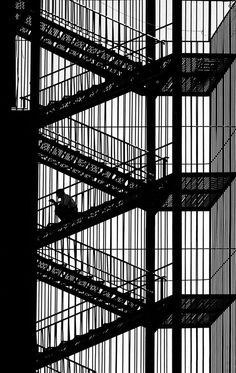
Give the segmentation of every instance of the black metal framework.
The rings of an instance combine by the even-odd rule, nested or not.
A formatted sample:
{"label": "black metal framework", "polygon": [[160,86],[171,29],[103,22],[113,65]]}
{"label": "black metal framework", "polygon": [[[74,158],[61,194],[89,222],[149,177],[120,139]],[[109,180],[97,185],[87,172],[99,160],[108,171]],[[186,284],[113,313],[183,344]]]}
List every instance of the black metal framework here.
{"label": "black metal framework", "polygon": [[[6,257],[18,282],[22,284],[22,298],[28,308],[24,315],[22,306],[13,326],[21,336],[24,324],[27,343],[19,349],[19,368],[27,373],[69,372],[134,373],[235,373],[235,274],[235,172],[236,30],[236,1],[140,0],[107,0],[99,2],[91,0],[14,0],[8,10],[10,28],[7,32],[7,48],[9,85],[4,104],[7,115],[7,139],[11,138],[22,174],[20,192],[23,197],[17,217],[15,238],[11,222],[12,240]],[[59,221],[53,200],[59,187],[76,200],[79,212],[66,221]],[[11,186],[16,184],[11,172],[3,170]],[[9,311],[12,307],[12,298],[4,294]],[[15,279],[14,286],[7,287],[7,293],[14,294]],[[23,209],[26,213],[26,220],[20,219]],[[18,241],[23,254],[16,252]],[[215,340],[220,341],[217,355]],[[3,337],[9,341],[7,330]],[[15,210],[14,204],[10,203],[11,211]],[[36,213],[38,217],[38,227],[36,231]]]}
{"label": "black metal framework", "polygon": [[[56,348],[49,348],[38,354],[37,359],[37,367],[39,368],[69,356],[74,353],[90,347],[134,328],[142,324],[147,327],[150,323],[154,331],[158,328],[174,328],[174,311],[176,306],[174,296],[167,298],[152,305],[150,310],[150,306],[145,306],[144,310],[134,312],[130,315],[122,317],[108,324],[103,325],[100,329],[92,330],[87,334],[79,336],[72,340],[67,342],[61,342]],[[187,296],[181,297],[181,319],[180,324],[181,328],[185,327],[210,327],[214,322],[235,300],[236,296],[206,296],[199,295],[195,296]]]}

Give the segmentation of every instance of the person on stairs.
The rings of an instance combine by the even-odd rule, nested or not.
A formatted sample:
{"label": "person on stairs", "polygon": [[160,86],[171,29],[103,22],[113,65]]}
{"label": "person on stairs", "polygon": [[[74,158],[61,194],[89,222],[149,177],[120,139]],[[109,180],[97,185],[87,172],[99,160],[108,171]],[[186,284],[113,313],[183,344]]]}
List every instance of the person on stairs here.
{"label": "person on stairs", "polygon": [[72,220],[76,218],[78,214],[78,211],[76,203],[72,197],[65,193],[63,189],[57,189],[56,194],[58,201],[53,200],[55,199],[50,199],[49,202],[53,203],[55,207],[55,215],[62,221],[60,222],[64,222]]}

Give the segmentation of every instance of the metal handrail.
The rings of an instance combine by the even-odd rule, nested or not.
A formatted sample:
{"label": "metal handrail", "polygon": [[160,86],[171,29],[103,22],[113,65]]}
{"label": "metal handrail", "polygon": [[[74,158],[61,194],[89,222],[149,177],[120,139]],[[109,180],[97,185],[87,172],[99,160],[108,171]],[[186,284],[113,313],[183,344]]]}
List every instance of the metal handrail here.
{"label": "metal handrail", "polygon": [[[147,274],[153,273],[148,270],[144,269],[139,269],[141,268],[137,266],[126,261],[122,259],[122,260],[116,257],[111,254],[108,254],[100,251],[100,250],[90,246],[84,243],[82,243],[75,239],[69,238],[69,240],[74,242],[74,245],[78,245],[86,247],[89,250],[91,250],[108,257],[109,258],[120,261],[125,264],[130,266],[134,268],[134,269],[141,270]],[[71,257],[67,254],[63,253],[63,255],[73,259],[74,260],[76,261],[79,260]],[[165,267],[165,266],[163,267],[161,267],[156,270],[155,271],[155,272],[160,270]],[[154,275],[158,278],[162,278],[164,276]],[[48,246],[47,245],[47,249],[52,250],[52,248]],[[40,248],[39,250],[45,250],[41,248]],[[173,264],[171,263],[167,265],[167,266]]]}
{"label": "metal handrail", "polygon": [[[131,280],[126,281],[119,277],[105,271],[97,268],[88,264],[86,264],[86,266],[94,269],[104,274],[105,275],[109,275],[109,277],[112,277],[112,281],[111,278],[109,284],[112,286],[114,286],[116,290],[122,289],[124,290],[126,294],[135,295],[137,298],[137,300],[141,299],[145,300],[145,297],[140,294],[135,294],[135,291],[139,290],[140,291],[150,292],[141,281],[142,278],[145,278],[145,275],[142,275]],[[63,261],[57,258],[57,259],[50,255],[45,255],[44,253],[45,257],[55,260],[57,264],[63,264]],[[109,282],[107,281],[106,281],[101,277],[97,275],[93,274],[93,277],[97,280],[95,281],[100,281]],[[75,266],[70,264],[66,264],[71,268],[69,269],[73,268],[74,270],[79,269]],[[131,289],[127,291],[125,287],[129,285],[133,285],[132,289]],[[87,271],[80,270],[84,276],[88,275]],[[114,279],[118,279],[121,283],[122,281],[124,282],[118,285],[114,280]],[[83,262],[77,259],[76,258],[76,262],[82,263]],[[162,276],[156,280],[156,281],[161,280],[162,280]],[[140,285],[136,284],[136,283],[139,279]]]}
{"label": "metal handrail", "polygon": [[128,28],[133,31],[138,32],[143,36],[147,35],[156,40],[159,40],[153,36],[149,34],[145,34],[145,33],[132,27],[121,22],[116,21],[108,16],[100,13],[98,11],[91,9],[84,5],[80,4],[77,3],[76,0],[71,0],[69,1],[77,4],[75,5],[79,5],[78,6],[86,9],[94,13],[98,14],[100,16],[112,21],[113,22]]}
{"label": "metal handrail", "polygon": [[[129,172],[127,173],[131,174],[136,171],[139,171],[145,175],[148,175],[148,173],[142,169],[147,166],[145,164],[139,167],[135,167],[132,163],[139,160],[147,155],[147,152],[143,151],[144,153],[138,156],[132,158],[126,161],[115,164],[114,168],[115,167],[126,168]],[[68,142],[68,138],[62,135],[46,129],[46,136],[56,141],[58,141],[51,135],[55,135],[55,136],[60,138],[63,145],[64,143],[65,145],[65,139],[67,143]],[[88,146],[79,144],[73,140],[69,140],[70,144],[70,146],[73,145],[77,149],[78,145],[82,147],[82,151],[86,154],[90,156],[91,150]],[[110,156],[102,153],[97,150],[92,150],[92,152],[96,154],[95,156],[100,159],[105,157],[107,161],[115,159]],[[159,159],[156,161],[159,162],[163,159],[161,157],[157,156]],[[117,141],[117,139],[111,136],[109,137]],[[107,134],[103,133],[101,134],[105,135]],[[120,139],[121,143],[124,143],[121,141]],[[125,143],[129,145],[131,144]],[[92,129],[91,127],[90,130]]]}
{"label": "metal handrail", "polygon": [[[142,154],[139,156],[143,156],[147,154],[149,152],[147,151],[129,143],[127,141],[121,140],[111,135],[104,132],[91,127],[91,126],[85,124],[74,119],[71,119],[71,121],[78,123],[89,130],[91,130],[98,133],[99,135],[103,135],[115,141],[122,143],[122,145],[126,145],[132,147],[130,148],[134,148],[139,151],[144,153],[146,154]],[[60,134],[58,134],[47,128],[45,128],[44,127],[43,132],[48,132],[57,136],[59,136],[66,140],[69,140],[71,144],[71,142],[72,142],[77,145],[78,144],[76,141],[69,139],[66,137]]]}
{"label": "metal handrail", "polygon": [[[143,154],[140,155],[123,162],[121,162],[115,165],[115,167],[119,167],[121,168],[125,166],[128,166],[133,170],[129,171],[129,175],[130,174],[136,171],[139,171],[146,167],[146,164],[140,167],[135,167],[131,164],[129,164],[148,155],[148,151],[142,150]],[[55,140],[55,138],[51,135],[55,135],[63,140],[64,140],[68,141],[68,138],[60,134],[58,134],[50,130],[47,129],[43,131],[46,132],[51,138]],[[114,137],[103,132],[96,130],[93,131],[95,131],[116,141],[120,141],[123,144],[130,146],[130,144],[121,140],[116,140],[118,139]],[[100,159],[100,155],[108,159],[112,159],[113,160],[114,158],[108,155],[106,155],[102,153],[97,150],[93,150],[93,153],[98,154]],[[167,161],[167,157],[162,157],[158,155],[155,155],[156,159],[157,157],[156,163],[158,163],[162,161],[165,162]],[[80,144],[73,140],[69,140],[70,141],[70,145],[71,147],[72,142],[75,147]],[[82,144],[84,152],[84,148],[90,150],[89,146],[83,145]],[[86,126],[89,130],[93,130],[91,127],[87,126]],[[140,171],[143,172],[146,176],[148,173],[144,171]],[[165,146],[163,146],[156,149],[154,150],[157,150],[163,147]],[[136,147],[136,149],[140,150],[140,148]],[[87,154],[91,153],[87,151]],[[165,145],[166,146],[170,144]],[[86,149],[85,152],[86,154]]]}
{"label": "metal handrail", "polygon": [[[52,15],[50,12],[43,10],[41,10],[41,13],[46,16],[50,19],[54,21],[55,20],[63,24],[66,28],[66,25],[68,25],[77,30],[77,33],[79,29],[82,33],[88,34],[88,33],[99,39],[99,40],[96,41],[101,41],[102,38],[104,42],[105,43],[109,43],[114,44],[113,42],[108,39],[101,36],[92,31],[86,30],[88,29],[83,29],[81,26],[75,25],[71,22],[69,21],[65,21],[60,17],[56,15]],[[146,56],[139,53],[139,50],[135,51],[133,51],[130,49],[126,47],[125,50],[126,51],[130,51],[131,55],[138,54],[138,56],[143,58],[146,62],[147,58]],[[111,47],[113,48],[109,48],[109,50],[113,50],[117,48],[116,46]],[[123,56],[127,56],[126,52]],[[144,36],[145,34],[143,35],[141,35],[140,38]],[[129,43],[129,41],[126,42]]]}
{"label": "metal handrail", "polygon": [[[106,276],[112,277],[109,282],[110,284],[115,286],[116,289],[123,289],[127,295],[127,293],[137,296],[135,293],[136,290],[140,291],[144,291],[147,293],[153,292],[146,288],[145,281],[142,283],[141,279],[146,279],[146,274],[149,272],[142,269],[120,259],[112,256],[108,254],[102,253],[99,251],[100,254],[105,254],[109,259],[111,258],[116,261],[120,262],[122,265],[125,264],[132,267],[135,267],[135,269],[146,273],[135,278],[131,280],[126,281],[121,278],[106,271],[102,269],[95,267],[94,265],[86,264],[86,267],[94,269],[100,273],[100,275],[94,274],[93,275],[98,281],[102,280],[106,282],[101,276],[102,272]],[[161,299],[163,299],[163,289],[164,281],[166,281],[166,276],[160,276],[155,274],[152,274],[156,277],[155,282],[160,281],[161,283]],[[59,264],[64,264],[62,259],[55,258],[49,254],[41,253],[44,257],[55,260]],[[76,263],[84,263],[80,260],[76,259],[66,254],[62,254]],[[73,265],[66,262],[66,265],[75,270],[79,268],[75,265]],[[133,285],[132,289],[126,291],[125,287],[129,285]],[[145,297],[138,293],[138,299],[145,299]],[[80,269],[81,272],[86,276],[88,272]],[[117,284],[118,280],[122,284]],[[136,283],[139,282],[139,284]]]}
{"label": "metal handrail", "polygon": [[[111,259],[115,260],[119,262],[123,265],[123,264],[128,265],[135,268],[135,270],[145,271],[127,262],[108,254],[102,253],[101,251],[97,250],[100,254],[100,255],[104,255],[108,256],[109,259]],[[117,276],[110,273],[102,269],[98,268],[93,265],[89,264],[86,263],[86,267],[91,268],[96,270],[112,277],[116,280],[122,282],[123,280]],[[56,262],[60,264],[64,264],[63,260],[61,259],[55,258],[51,255],[44,253],[39,254],[47,258],[51,259],[56,260]],[[127,284],[137,280],[145,276],[146,275],[142,275],[132,280],[127,281],[122,284],[123,285],[118,285],[113,282],[117,287],[117,288],[125,286]],[[70,259],[79,264],[84,264],[82,261],[76,258],[76,259],[68,255],[63,253],[63,256],[68,258],[70,261]],[[66,263],[67,265],[75,270],[78,269],[77,266],[70,264]],[[80,271],[85,275],[88,275],[87,271],[85,271],[81,269]],[[92,275],[99,280],[102,280],[102,278],[96,275]],[[97,249],[91,248],[91,250],[95,251]],[[161,278],[162,277],[157,275],[157,276]],[[52,250],[52,248],[49,249]]]}

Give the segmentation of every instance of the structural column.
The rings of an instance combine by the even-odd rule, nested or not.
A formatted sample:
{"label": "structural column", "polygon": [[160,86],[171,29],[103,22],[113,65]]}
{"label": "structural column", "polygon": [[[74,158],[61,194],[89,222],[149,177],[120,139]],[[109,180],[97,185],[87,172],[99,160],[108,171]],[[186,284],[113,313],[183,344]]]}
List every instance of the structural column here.
{"label": "structural column", "polygon": [[[155,284],[154,280],[155,260],[155,214],[152,210],[146,211],[146,268],[149,273],[147,276],[147,304],[151,306],[155,301]],[[147,160],[147,171],[150,179],[155,179],[156,174],[155,167],[155,115],[155,97],[151,96],[146,96],[146,114],[147,136],[147,149],[148,153]],[[146,57],[155,60],[155,0],[147,0],[146,3]],[[154,372],[155,358],[155,332],[151,324],[146,329],[146,373],[150,373]]]}
{"label": "structural column", "polygon": [[[4,55],[4,65],[3,72],[9,84],[5,88],[3,96],[3,105],[1,113],[4,119],[2,133],[4,141],[2,148],[2,166],[1,170],[2,186],[1,210],[2,214],[1,224],[2,230],[2,282],[2,308],[3,312],[1,333],[2,343],[2,365],[9,371],[21,371],[25,373],[35,373],[35,358],[34,353],[36,345],[36,337],[35,333],[36,323],[36,274],[35,267],[36,255],[35,240],[37,224],[37,118],[33,110],[26,111],[17,110],[15,99],[15,56],[14,1],[6,1],[7,8],[4,14],[6,28],[3,34],[6,49],[3,45]],[[33,83],[38,81],[38,71],[39,61],[37,56],[33,64],[31,60],[32,72],[31,85],[38,96],[38,84]],[[33,0],[31,6],[37,10],[34,14],[33,19],[34,28],[39,31],[39,17],[35,15],[39,13],[39,1]],[[35,33],[33,30],[32,51],[32,61],[35,50],[40,48],[38,42],[35,43]]]}
{"label": "structural column", "polygon": [[173,252],[173,295],[175,308],[173,316],[172,343],[172,369],[173,373],[181,373],[181,360],[182,350],[181,345],[182,341],[181,336],[181,299],[182,291],[181,287],[182,275],[182,223],[181,200],[181,181],[182,159],[182,99],[181,76],[181,69],[182,37],[182,0],[173,0],[172,3],[173,15],[172,26],[173,32],[172,36],[173,44],[173,60],[174,58],[173,83],[172,122],[173,128],[173,175],[175,188],[173,194],[173,210],[172,225],[173,229],[172,236],[173,240],[172,244]]}

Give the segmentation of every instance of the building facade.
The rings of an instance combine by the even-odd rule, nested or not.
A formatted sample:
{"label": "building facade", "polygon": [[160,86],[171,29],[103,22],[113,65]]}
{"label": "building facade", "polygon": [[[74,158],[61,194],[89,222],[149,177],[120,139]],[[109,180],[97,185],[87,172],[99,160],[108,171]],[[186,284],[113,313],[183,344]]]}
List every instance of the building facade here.
{"label": "building facade", "polygon": [[[27,344],[17,347],[19,354],[18,367],[25,367],[25,372],[170,373],[235,373],[236,269],[235,205],[236,43],[236,1],[108,0],[35,0],[11,1],[8,10],[10,26],[7,31],[7,47],[9,84],[6,103],[8,125],[7,130],[21,166],[19,211],[17,215],[17,234],[13,237],[6,218],[6,228],[12,236],[5,260],[10,263],[23,290],[15,295],[14,303],[20,304],[18,316],[7,312],[13,308],[11,295],[16,288],[9,285],[6,293],[7,317],[14,320],[11,333],[26,334]],[[60,202],[55,193],[61,188],[77,203],[78,213],[66,219],[58,217],[54,201]],[[11,185],[15,185],[15,176],[7,168],[6,175]],[[23,249],[20,253],[15,250],[17,245]],[[21,219],[23,210],[28,219]]]}

